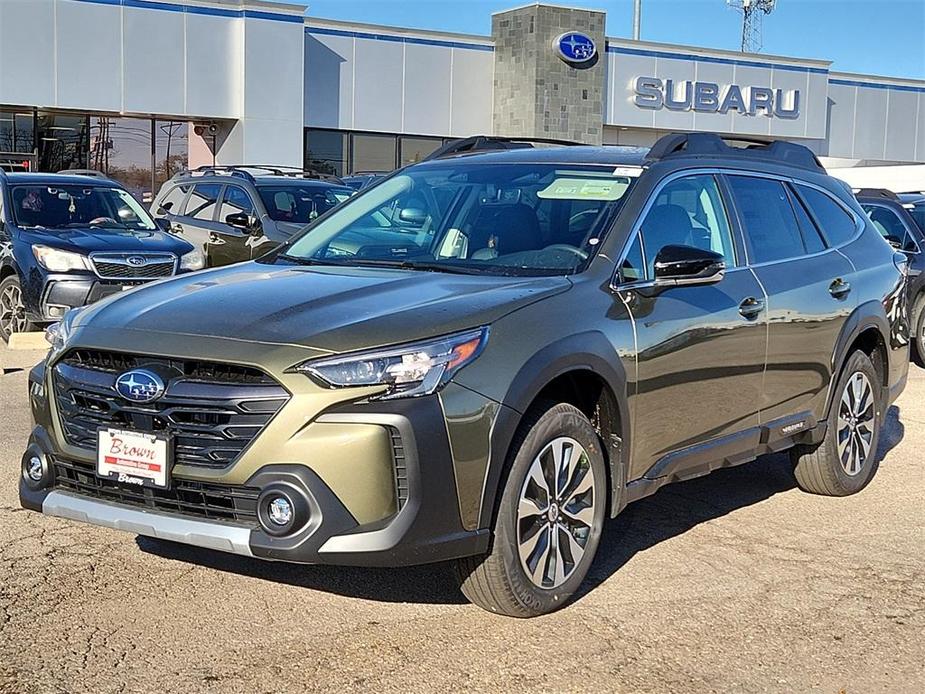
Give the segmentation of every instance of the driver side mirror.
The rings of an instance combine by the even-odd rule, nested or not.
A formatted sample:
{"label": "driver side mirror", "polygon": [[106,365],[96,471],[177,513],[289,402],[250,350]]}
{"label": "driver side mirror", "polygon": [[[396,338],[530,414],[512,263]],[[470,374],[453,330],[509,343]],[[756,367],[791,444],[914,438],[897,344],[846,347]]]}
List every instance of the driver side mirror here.
{"label": "driver side mirror", "polygon": [[726,266],[724,257],[719,253],[690,246],[676,245],[666,245],[658,252],[654,265],[654,278],[656,286],[672,286],[709,284],[718,282],[723,278]]}
{"label": "driver side mirror", "polygon": [[399,214],[399,221],[410,226],[419,227],[423,226],[426,222],[428,215],[424,210],[417,208],[403,208]]}
{"label": "driver side mirror", "polygon": [[246,213],[241,212],[227,215],[225,218],[225,223],[232,227],[245,233],[255,233],[261,230],[261,226],[259,220],[255,217]]}

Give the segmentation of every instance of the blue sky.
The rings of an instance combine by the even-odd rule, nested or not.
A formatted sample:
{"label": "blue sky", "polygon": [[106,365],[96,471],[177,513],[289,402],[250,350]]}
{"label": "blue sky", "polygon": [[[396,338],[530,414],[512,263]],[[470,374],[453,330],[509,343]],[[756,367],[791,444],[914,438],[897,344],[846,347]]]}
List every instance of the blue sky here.
{"label": "blue sky", "polygon": [[[925,79],[925,0],[778,0],[777,9],[763,21],[763,53],[833,60],[832,70]],[[490,13],[525,4],[527,0],[306,0],[308,15],[335,19],[486,35],[490,33]],[[740,39],[741,15],[726,6],[725,0],[643,0],[642,38],[646,40],[737,50]],[[604,10],[608,15],[607,35],[618,37],[632,36],[632,0],[556,0],[556,4]]]}

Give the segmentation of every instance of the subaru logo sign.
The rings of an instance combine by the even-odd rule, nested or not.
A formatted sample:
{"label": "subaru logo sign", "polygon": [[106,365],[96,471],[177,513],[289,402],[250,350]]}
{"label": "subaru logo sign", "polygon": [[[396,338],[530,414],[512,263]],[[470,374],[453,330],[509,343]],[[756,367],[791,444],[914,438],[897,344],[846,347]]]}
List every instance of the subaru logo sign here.
{"label": "subaru logo sign", "polygon": [[146,265],[146,259],[142,256],[129,256],[127,259],[127,263],[131,266],[136,267],[140,267]]}
{"label": "subaru logo sign", "polygon": [[157,375],[147,370],[137,369],[120,374],[115,383],[115,389],[122,398],[131,402],[144,403],[150,402],[162,396],[165,391],[164,381]]}
{"label": "subaru logo sign", "polygon": [[585,34],[573,31],[562,34],[555,39],[554,46],[557,55],[564,61],[575,66],[584,66],[591,62],[597,55],[597,49],[593,40]]}

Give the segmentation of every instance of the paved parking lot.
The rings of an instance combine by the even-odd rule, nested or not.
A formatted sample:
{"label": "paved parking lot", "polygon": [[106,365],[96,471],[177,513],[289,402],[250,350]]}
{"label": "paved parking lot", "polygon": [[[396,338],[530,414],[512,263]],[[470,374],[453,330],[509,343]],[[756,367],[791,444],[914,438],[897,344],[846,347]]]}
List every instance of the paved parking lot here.
{"label": "paved parking lot", "polygon": [[16,490],[19,456],[28,435],[25,366],[39,358],[39,353],[0,353],[0,468],[0,692],[274,692],[348,690],[401,691],[713,691],[836,692],[921,691],[925,684],[925,372],[914,367],[908,389],[891,411],[881,440],[882,466],[874,482],[857,497],[833,499],[805,495],[794,487],[785,456],[768,456],[751,464],[667,488],[633,506],[610,524],[584,595],[575,604],[552,616],[526,621],[497,618],[461,601],[444,565],[395,571],[288,566],[237,558],[41,516],[18,509]]}

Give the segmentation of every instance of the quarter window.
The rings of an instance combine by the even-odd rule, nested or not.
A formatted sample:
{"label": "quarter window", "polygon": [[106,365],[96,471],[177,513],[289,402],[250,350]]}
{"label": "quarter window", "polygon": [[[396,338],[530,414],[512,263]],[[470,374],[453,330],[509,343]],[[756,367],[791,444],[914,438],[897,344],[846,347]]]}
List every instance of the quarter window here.
{"label": "quarter window", "polygon": [[654,263],[659,251],[666,245],[684,245],[713,251],[724,256],[728,268],[735,265],[735,256],[727,217],[715,178],[706,174],[685,177],[671,182],[659,192],[640,227],[645,253],[645,261],[649,277],[654,276]]}
{"label": "quarter window", "polygon": [[826,248],[824,240],[814,222],[813,222],[803,204],[792,190],[788,190],[792,207],[797,218],[802,235],[805,248],[808,253],[814,253],[822,251]]}
{"label": "quarter window", "polygon": [[195,185],[187,203],[185,214],[196,219],[210,221],[214,219],[214,212],[221,188],[219,184],[198,184]]}
{"label": "quarter window", "polygon": [[806,201],[809,209],[813,214],[830,245],[835,246],[840,245],[850,240],[856,234],[856,227],[854,219],[842,206],[837,203],[828,195],[814,188],[798,184],[799,191]]}
{"label": "quarter window", "polygon": [[807,253],[797,220],[787,192],[783,184],[778,180],[747,176],[729,176],[729,183],[734,195],[742,226],[749,243],[754,264],[797,257]]}
{"label": "quarter window", "polygon": [[620,277],[622,282],[633,282],[645,279],[645,266],[641,246],[640,235],[637,235],[620,267]]}

